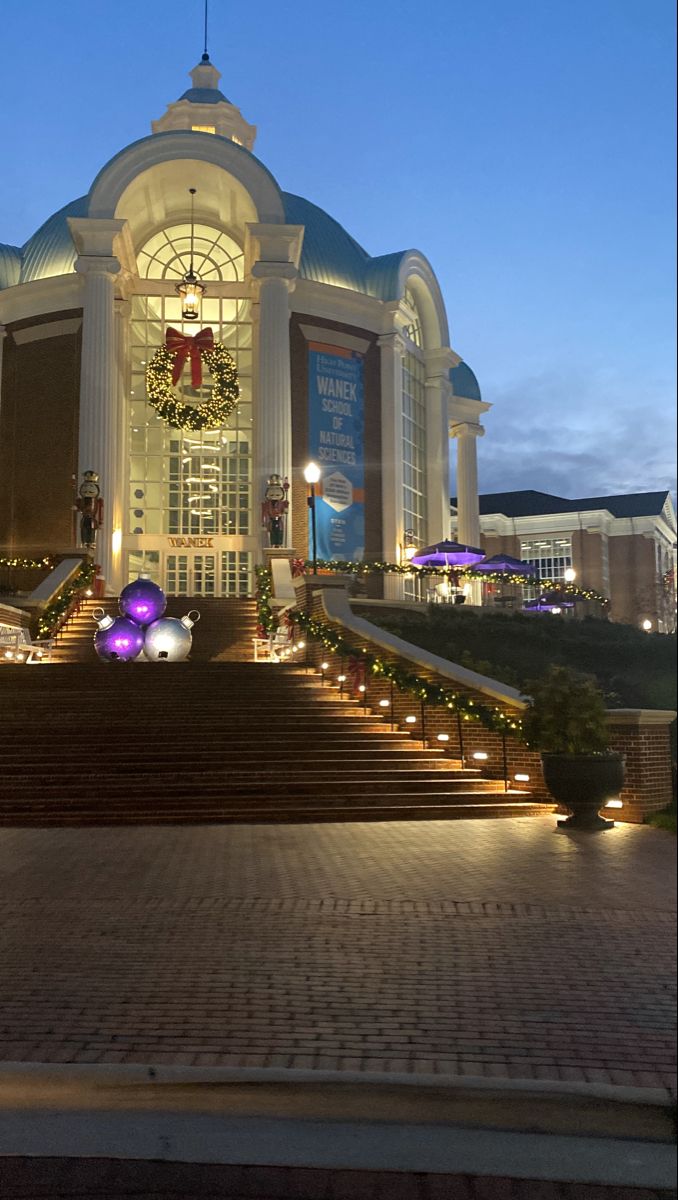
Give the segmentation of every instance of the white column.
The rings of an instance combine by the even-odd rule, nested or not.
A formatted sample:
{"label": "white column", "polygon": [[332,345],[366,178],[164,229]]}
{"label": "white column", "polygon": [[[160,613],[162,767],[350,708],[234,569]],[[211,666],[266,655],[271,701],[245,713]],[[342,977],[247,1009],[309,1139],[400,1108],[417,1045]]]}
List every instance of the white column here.
{"label": "white column", "polygon": [[3,356],[3,350],[5,337],[8,335],[4,325],[0,324],[0,413],[2,408],[2,378]]}
{"label": "white column", "polygon": [[129,436],[128,419],[130,384],[130,363],[129,340],[131,304],[127,299],[115,298],[116,383],[114,405],[114,417],[116,432],[112,453],[113,480],[109,502],[113,542],[112,547],[112,573],[110,581],[112,589],[116,595],[127,582],[123,575],[123,559],[121,543],[128,526],[128,512],[129,504],[127,470]]}
{"label": "white column", "polygon": [[[379,337],[381,364],[382,508],[382,556],[385,561],[392,562],[396,560],[399,546],[403,544],[403,463],[402,440],[402,362],[405,346],[404,340],[396,330]],[[384,598],[397,599],[402,596],[402,582],[400,577],[385,575],[384,580]]]}
{"label": "white column", "polygon": [[457,438],[457,495],[458,517],[458,539],[461,543],[473,546],[479,546],[480,532],[476,438],[484,436],[485,430],[479,423],[463,422],[451,426],[451,436]]}
{"label": "white column", "polygon": [[103,525],[97,536],[96,556],[108,590],[112,590],[114,574],[112,539],[113,529],[112,521],[117,490],[117,470],[119,435],[118,374],[114,300],[115,278],[121,267],[116,257],[80,256],[76,262],[76,270],[85,276],[83,308],[78,469],[80,477],[85,470],[98,471],[104,506]]}
{"label": "white column", "polygon": [[456,359],[449,348],[440,348],[426,352],[426,431],[427,541],[432,544],[450,537],[450,490],[448,405],[452,390],[448,371]]}
{"label": "white column", "polygon": [[[292,430],[289,320],[290,316],[289,295],[298,273],[294,264],[259,261],[253,265],[252,274],[259,283],[258,293],[259,307],[257,393],[255,424],[254,513],[256,520],[268,476],[275,472],[292,480]],[[292,528],[291,489],[289,490],[290,508],[287,519],[288,539]]]}

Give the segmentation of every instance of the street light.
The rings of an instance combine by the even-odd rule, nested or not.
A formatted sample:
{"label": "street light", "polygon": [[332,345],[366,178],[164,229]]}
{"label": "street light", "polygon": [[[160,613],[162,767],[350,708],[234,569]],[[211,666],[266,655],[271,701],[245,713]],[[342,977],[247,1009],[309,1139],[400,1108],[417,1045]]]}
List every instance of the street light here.
{"label": "street light", "polygon": [[317,464],[310,461],[304,470],[304,477],[309,487],[309,493],[307,501],[311,514],[312,550],[312,560],[313,564],[312,571],[313,575],[317,575],[317,541],[316,518],[316,505],[315,484],[320,480],[321,472]]}
{"label": "street light", "polygon": [[565,581],[569,583],[573,583],[576,578],[576,570],[571,567],[567,567],[564,572],[564,577]]}
{"label": "street light", "polygon": [[416,548],[415,532],[411,529],[406,529],[404,532],[404,538],[402,550],[404,559],[409,562],[413,557],[416,552],[417,546]]}

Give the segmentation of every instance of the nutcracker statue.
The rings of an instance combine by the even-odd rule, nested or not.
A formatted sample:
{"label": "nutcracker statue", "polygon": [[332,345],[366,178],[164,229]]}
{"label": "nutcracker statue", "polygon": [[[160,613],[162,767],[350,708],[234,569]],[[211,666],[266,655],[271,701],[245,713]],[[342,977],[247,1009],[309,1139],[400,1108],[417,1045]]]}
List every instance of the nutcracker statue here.
{"label": "nutcracker statue", "polygon": [[79,488],[79,497],[75,507],[80,514],[80,544],[89,549],[94,549],[96,541],[96,534],[103,521],[103,500],[100,494],[99,477],[95,471],[88,470],[84,472],[83,481]]}
{"label": "nutcracker statue", "polygon": [[272,474],[268,479],[265,494],[265,498],[262,504],[262,526],[268,531],[270,546],[279,547],[284,544],[284,519],[290,506],[287,497],[290,485],[287,478],[282,480],[279,474]]}

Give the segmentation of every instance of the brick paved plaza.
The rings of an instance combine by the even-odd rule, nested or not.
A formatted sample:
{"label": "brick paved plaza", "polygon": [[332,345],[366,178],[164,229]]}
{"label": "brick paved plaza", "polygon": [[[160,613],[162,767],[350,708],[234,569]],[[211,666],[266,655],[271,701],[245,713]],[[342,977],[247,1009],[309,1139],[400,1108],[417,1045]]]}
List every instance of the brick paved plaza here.
{"label": "brick paved plaza", "polygon": [[539,819],[371,824],[0,830],[0,901],[2,908],[0,1057],[7,1062],[148,1063],[418,1072],[658,1086],[674,1086],[675,839],[655,829],[625,826],[597,835],[555,833],[553,817]]}

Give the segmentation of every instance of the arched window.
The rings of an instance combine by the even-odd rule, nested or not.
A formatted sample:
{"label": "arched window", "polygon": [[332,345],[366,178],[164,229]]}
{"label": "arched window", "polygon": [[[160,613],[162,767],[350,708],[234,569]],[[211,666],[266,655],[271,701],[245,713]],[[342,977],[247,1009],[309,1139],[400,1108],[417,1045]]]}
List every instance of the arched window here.
{"label": "arched window", "polygon": [[[426,397],[422,326],[417,300],[411,289],[405,288],[403,300],[415,320],[405,329],[407,344],[402,360],[402,444],[403,466],[403,528],[412,531],[418,549],[427,544],[427,517],[426,424]],[[405,593],[408,598],[418,599],[419,581],[407,576],[405,582]]]}
{"label": "arched window", "polygon": [[[244,257],[242,249],[232,237],[225,232],[196,222],[194,233],[194,248],[193,259],[194,269],[199,278],[205,281],[236,282],[244,279]],[[187,272],[190,261],[190,224],[179,224],[160,231],[150,238],[139,252],[137,258],[139,275],[143,278],[177,280]]]}
{"label": "arched window", "polygon": [[419,310],[415,296],[411,289],[406,287],[404,293],[404,302],[411,311],[414,316],[414,320],[406,329],[406,333],[410,340],[418,349],[423,349],[423,344],[422,325]]}
{"label": "arched window", "polygon": [[[171,428],[146,401],[145,376],[147,365],[163,342],[169,325],[192,337],[197,326],[182,322],[181,303],[172,286],[187,272],[190,262],[190,224],[175,224],[154,234],[137,253],[139,280],[131,302],[128,486],[128,510],[124,544],[130,580],[142,569],[149,572],[172,594],[231,595],[251,592],[253,521],[252,470],[252,303],[244,287],[244,256],[241,248],[229,233],[200,223],[195,225],[193,263],[195,272],[207,285],[199,327],[211,327],[215,340],[229,350],[237,363],[241,400],[222,428],[197,432]],[[190,368],[185,367],[174,390],[179,399],[195,404],[206,401],[212,387],[208,371],[204,371],[202,388],[193,391]],[[196,538],[204,540],[207,551],[196,555],[185,544]]]}

